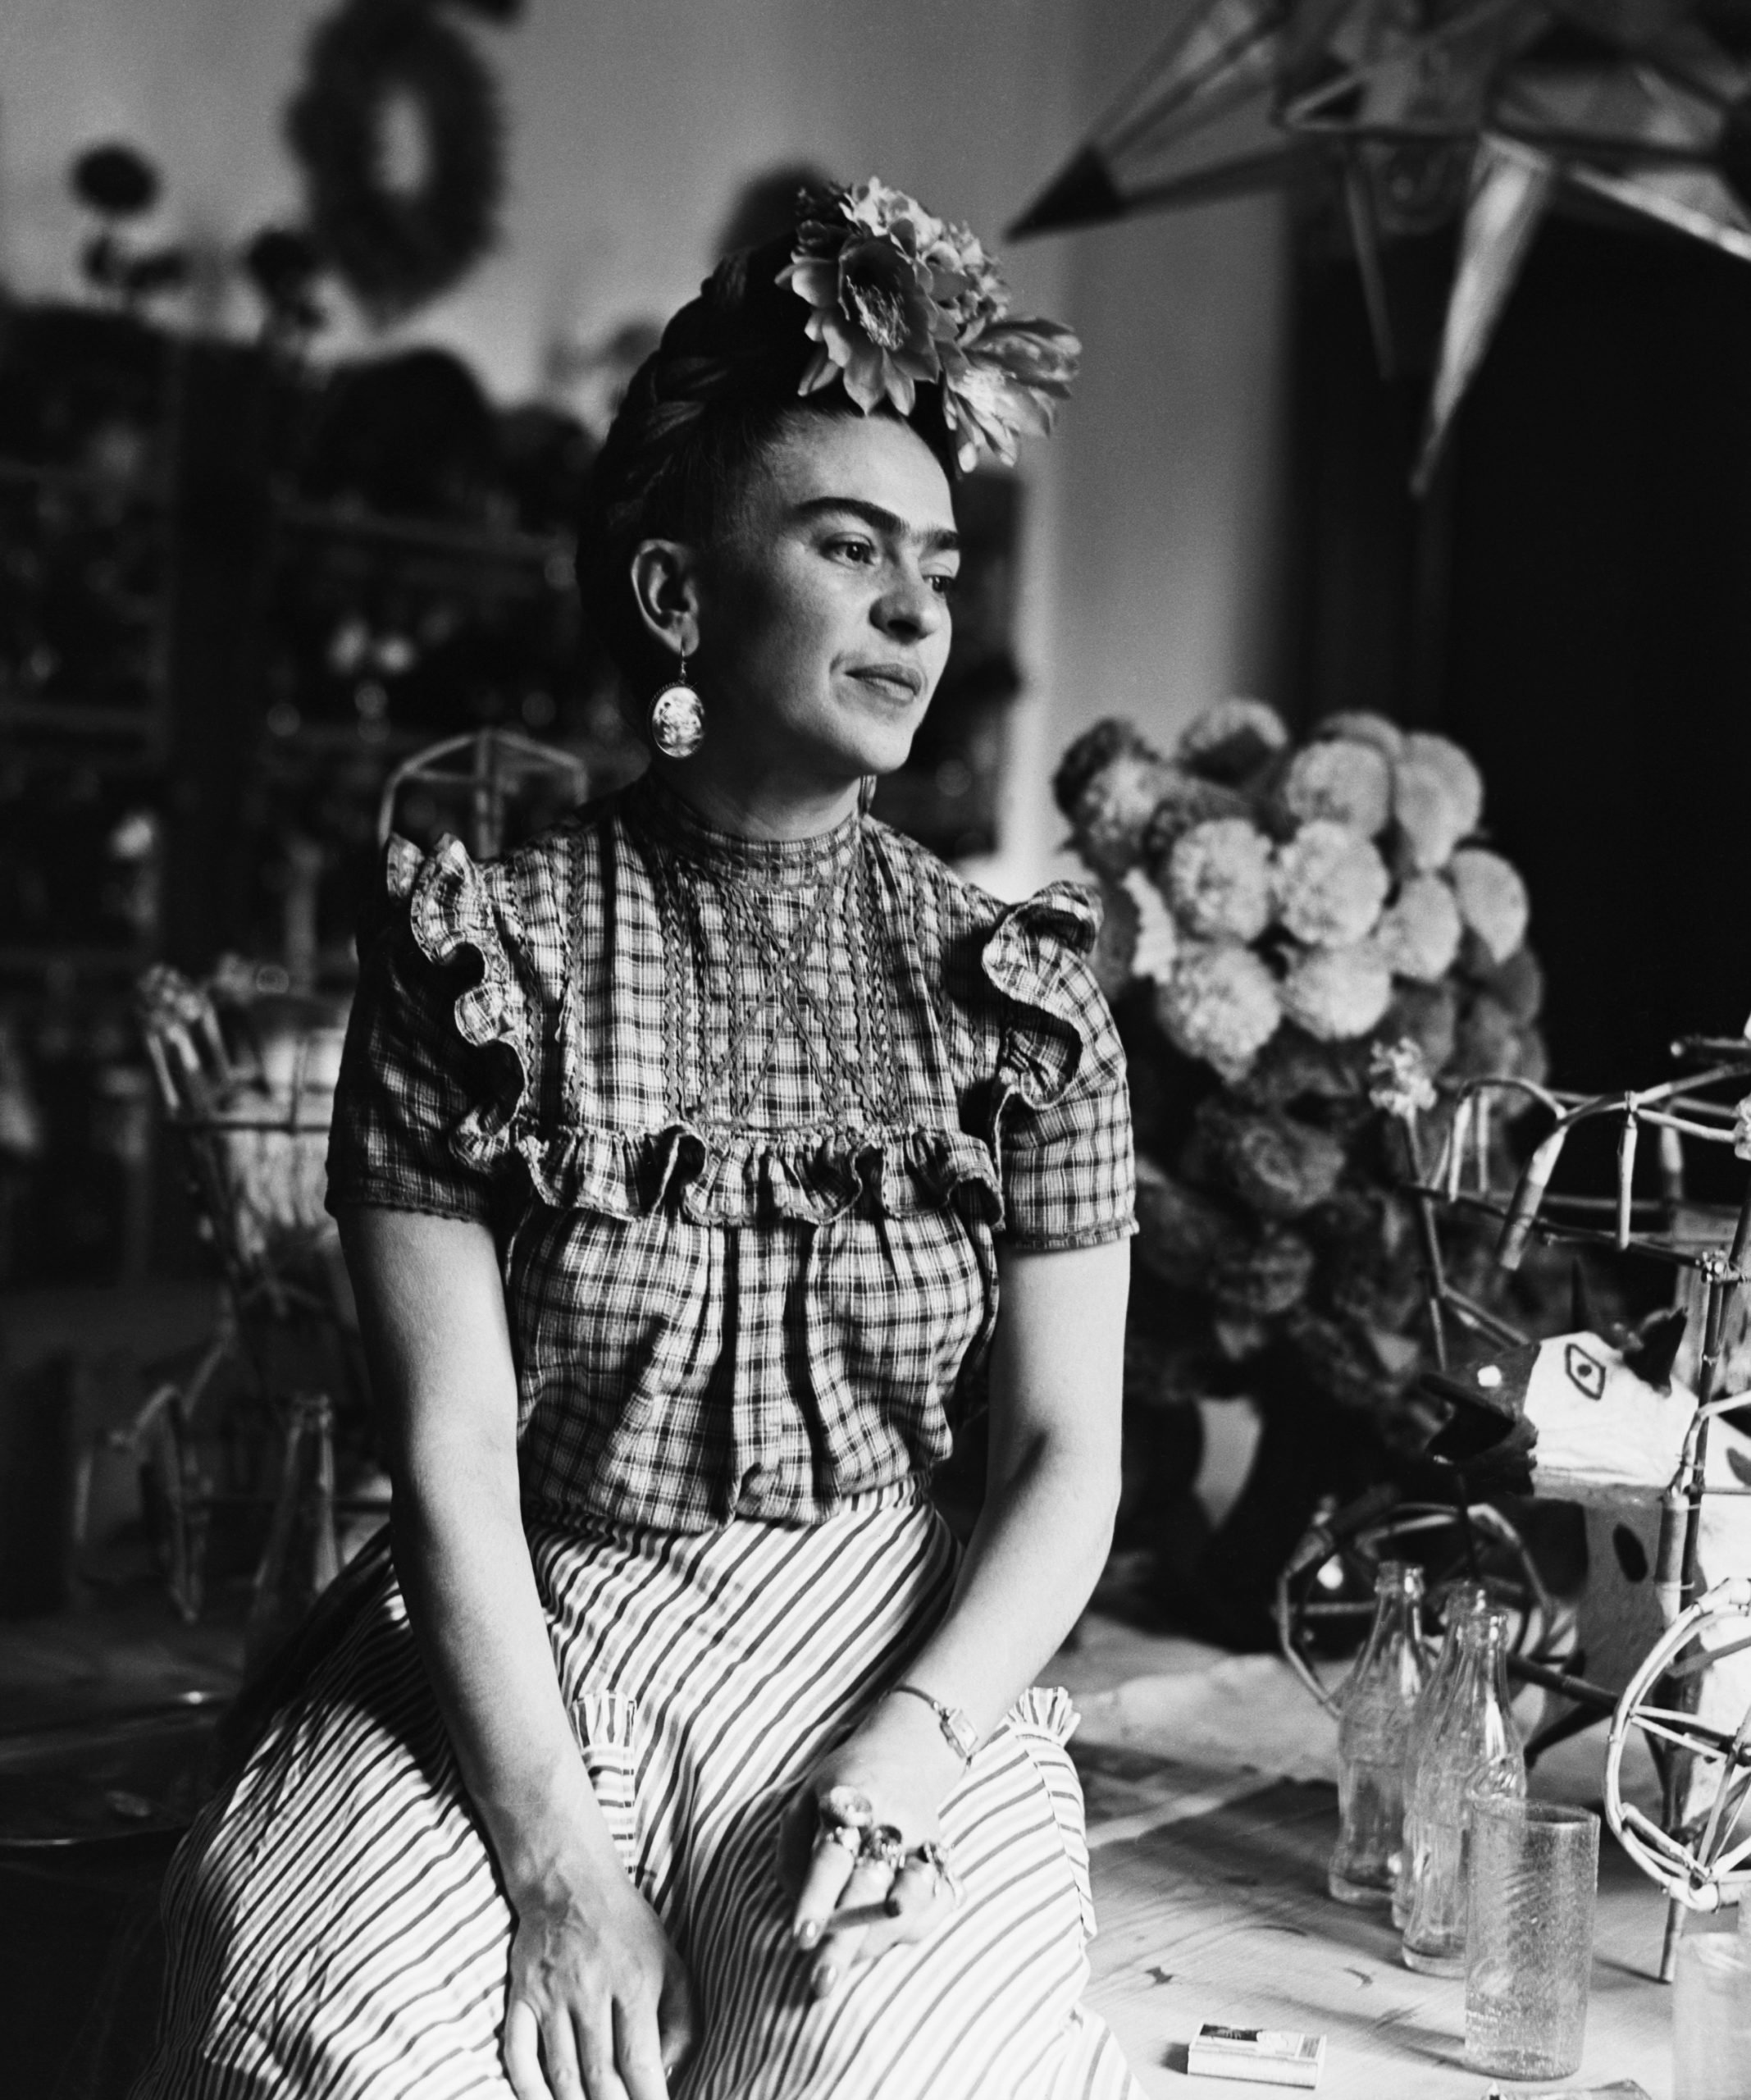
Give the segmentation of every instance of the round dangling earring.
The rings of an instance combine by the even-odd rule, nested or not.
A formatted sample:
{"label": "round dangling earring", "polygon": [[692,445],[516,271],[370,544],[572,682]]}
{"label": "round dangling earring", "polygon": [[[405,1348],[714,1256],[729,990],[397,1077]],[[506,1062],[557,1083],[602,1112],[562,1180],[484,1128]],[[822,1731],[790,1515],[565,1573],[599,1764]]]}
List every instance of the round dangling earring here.
{"label": "round dangling earring", "polygon": [[701,696],[687,678],[686,652],[682,651],[677,677],[661,687],[650,701],[647,714],[647,724],[651,742],[659,754],[670,760],[684,760],[697,751],[705,737],[705,711]]}

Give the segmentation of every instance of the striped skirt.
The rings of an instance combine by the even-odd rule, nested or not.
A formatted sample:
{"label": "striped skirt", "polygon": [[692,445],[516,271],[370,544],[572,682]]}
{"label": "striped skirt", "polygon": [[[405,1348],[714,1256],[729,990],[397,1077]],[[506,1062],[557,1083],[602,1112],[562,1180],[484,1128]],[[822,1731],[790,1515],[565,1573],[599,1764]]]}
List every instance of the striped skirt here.
{"label": "striped skirt", "polygon": [[[1074,1720],[1065,1694],[1029,1691],[978,1753],[942,1813],[967,1899],[926,1941],[886,1952],[824,2002],[811,1997],[776,1873],[777,1821],[800,1781],[899,1674],[947,1605],[956,1552],[942,1521],[909,1491],[869,1495],[807,1530],[740,1520],[705,1536],[531,1526],[531,1546],[562,1687],[586,1765],[628,1872],[662,1920],[693,1979],[701,2038],[673,2094],[688,2100],[1142,2100],[1113,2037],[1080,2003],[1092,1923],[1080,1788],[1063,1746]],[[163,1898],[171,1952],[157,2052],[134,2100],[510,2100],[499,2055],[513,1919],[461,1783],[388,1565],[338,1640],[176,1855]]]}

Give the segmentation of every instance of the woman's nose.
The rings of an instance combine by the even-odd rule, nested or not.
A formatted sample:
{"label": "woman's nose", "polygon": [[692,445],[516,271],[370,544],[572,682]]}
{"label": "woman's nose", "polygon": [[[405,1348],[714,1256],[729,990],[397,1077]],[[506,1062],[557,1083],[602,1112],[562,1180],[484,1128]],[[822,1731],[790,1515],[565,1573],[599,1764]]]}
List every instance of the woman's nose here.
{"label": "woman's nose", "polygon": [[947,605],[929,580],[920,575],[896,575],[878,601],[873,617],[882,631],[899,639],[917,641],[937,632],[947,617]]}

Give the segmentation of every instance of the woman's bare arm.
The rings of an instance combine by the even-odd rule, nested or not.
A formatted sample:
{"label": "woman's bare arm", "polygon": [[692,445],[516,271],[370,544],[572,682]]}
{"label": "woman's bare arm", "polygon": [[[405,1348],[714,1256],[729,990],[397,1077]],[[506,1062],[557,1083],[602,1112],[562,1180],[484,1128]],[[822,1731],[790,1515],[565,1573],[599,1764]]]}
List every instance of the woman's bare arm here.
{"label": "woman's bare arm", "polygon": [[[1003,1257],[1000,1318],[991,1372],[991,1444],[987,1493],[947,1614],[906,1673],[906,1681],[968,1714],[982,1735],[990,1731],[1060,1646],[1094,1587],[1110,1545],[1119,1489],[1124,1332],[1129,1276],[1129,1245],[1119,1241],[1096,1249]],[[806,1876],[794,1919],[800,1941],[811,1946],[841,1901],[860,1910],[875,1891],[850,1879],[846,1853],[836,1846],[808,1855],[815,1794],[827,1785],[850,1785],[869,1795],[880,1819],[894,1822],[910,1843],[934,1834],[938,1807],[960,1775],[960,1764],[926,1704],[901,1695],[887,1699],[805,1788],[786,1829],[791,1874]],[[928,1928],[928,1904],[892,1924],[835,1933],[816,1961],[816,1988],[831,1989],[852,1962]]]}
{"label": "woman's bare arm", "polygon": [[491,1233],[479,1224],[384,1208],[346,1211],[340,1222],[392,1477],[396,1566],[409,1614],[467,1789],[479,1814],[518,1921],[505,2035],[506,2067],[520,2100],[577,2093],[646,2100],[663,2092],[662,2055],[674,2061],[686,2043],[686,1982],[654,1920],[624,1875],[568,1724],[521,1520],[516,1448],[517,1393],[503,1290]]}
{"label": "woman's bare arm", "polygon": [[964,1559],[951,1612],[908,1673],[908,1681],[966,1710],[983,1733],[993,1726],[1060,1646],[1091,1594],[1109,1550],[1119,1495],[1124,1322],[1129,1284],[1129,1244],[1122,1240],[1092,1249],[1003,1257],[1001,1308],[990,1379],[990,1452],[986,1502]]}

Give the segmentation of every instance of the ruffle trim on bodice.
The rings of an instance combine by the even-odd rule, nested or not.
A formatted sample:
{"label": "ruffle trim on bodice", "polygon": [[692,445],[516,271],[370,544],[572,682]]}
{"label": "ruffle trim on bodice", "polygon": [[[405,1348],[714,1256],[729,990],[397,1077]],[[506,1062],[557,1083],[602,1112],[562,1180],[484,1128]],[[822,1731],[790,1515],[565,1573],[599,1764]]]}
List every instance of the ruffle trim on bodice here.
{"label": "ruffle trim on bodice", "polygon": [[988,980],[1026,1011],[1026,1020],[1008,1029],[997,1074],[1000,1098],[1018,1095],[1034,1112],[1058,1101],[1074,1080],[1091,1035],[1085,993],[1078,988],[1083,959],[1094,947],[1101,924],[1100,906],[1089,892],[1070,882],[1056,882],[1004,912],[986,943],[980,961]]}
{"label": "ruffle trim on bodice", "polygon": [[983,946],[984,975],[1022,1011],[1006,1031],[995,1079],[988,1139],[942,1127],[860,1132],[825,1128],[715,1138],[678,1119],[656,1130],[627,1133],[591,1125],[541,1130],[530,1102],[529,1005],[510,959],[486,876],[456,838],[447,837],[423,861],[406,840],[392,839],[385,867],[391,895],[406,897],[412,935],[422,955],[440,969],[453,966],[465,951],[479,959],[481,978],[454,998],[454,1022],[464,1043],[490,1055],[490,1086],[450,1133],[456,1155],[473,1169],[489,1169],[514,1154],[542,1203],[628,1220],[673,1208],[697,1224],[746,1225],[776,1217],[821,1226],[864,1203],[882,1215],[902,1218],[954,1206],[997,1229],[1004,1215],[997,1145],[1006,1103],[1017,1098],[1036,1112],[1057,1100],[1074,1080],[1088,1037],[1088,1020],[1073,975],[1098,934],[1099,909],[1085,890],[1059,882],[1003,913]]}
{"label": "ruffle trim on bodice", "polygon": [[511,1127],[527,1096],[530,1074],[525,999],[515,978],[483,874],[458,839],[447,835],[423,861],[404,839],[392,839],[385,865],[391,893],[406,895],[412,937],[426,960],[442,969],[452,966],[466,949],[482,966],[480,980],[455,997],[452,1009],[462,1040],[476,1048],[494,1053],[495,1083],[489,1094],[473,1106],[451,1134],[452,1147],[467,1166],[480,1169],[493,1165],[505,1150]]}
{"label": "ruffle trim on bodice", "polygon": [[991,1153],[978,1139],[955,1131],[753,1134],[716,1143],[682,1121],[656,1132],[625,1134],[586,1127],[545,1136],[531,1129],[517,1133],[512,1142],[541,1202],[557,1208],[580,1208],[617,1218],[634,1218],[671,1208],[697,1224],[744,1225],[777,1219],[821,1226],[864,1203],[888,1217],[916,1216],[951,1203],[996,1226],[1002,1217],[1001,1190]]}

